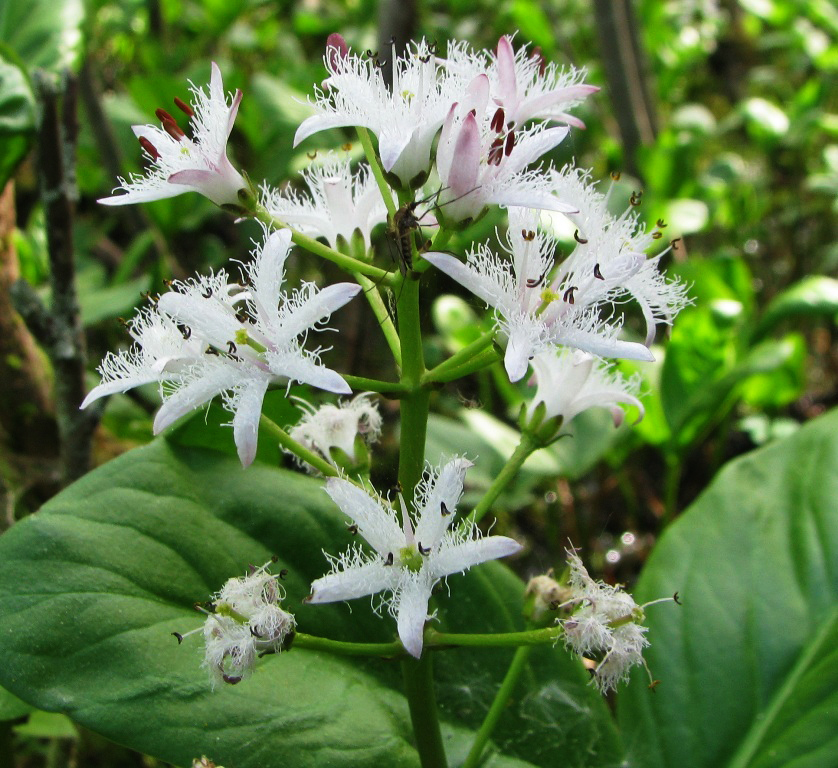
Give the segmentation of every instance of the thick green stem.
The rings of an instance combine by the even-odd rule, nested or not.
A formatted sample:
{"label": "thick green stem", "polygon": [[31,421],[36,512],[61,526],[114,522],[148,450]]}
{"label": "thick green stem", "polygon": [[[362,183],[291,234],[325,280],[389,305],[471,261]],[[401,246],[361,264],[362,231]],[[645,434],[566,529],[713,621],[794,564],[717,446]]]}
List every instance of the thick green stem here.
{"label": "thick green stem", "polygon": [[458,366],[453,368],[449,368],[440,373],[436,374],[433,379],[434,383],[441,384],[456,380],[491,367],[499,361],[499,353],[494,349],[486,349],[474,356],[472,359],[464,361]]}
{"label": "thick green stem", "polygon": [[401,346],[398,334],[385,304],[378,289],[378,285],[363,275],[355,273],[355,278],[364,290],[365,295],[384,335],[393,356],[396,366],[401,367]]}
{"label": "thick green stem", "polygon": [[389,382],[346,374],[342,374],[342,377],[354,391],[358,391],[365,390],[399,397],[407,391],[406,387],[400,382]]}
{"label": "thick green stem", "polygon": [[460,647],[511,647],[534,646],[553,644],[562,636],[563,628],[560,624],[551,627],[510,633],[460,634],[448,633],[442,633],[432,629],[426,629],[424,639],[425,647],[434,649]]}
{"label": "thick green stem", "polygon": [[482,519],[506,487],[516,475],[527,458],[536,450],[541,447],[536,438],[525,431],[521,436],[521,441],[501,471],[494,480],[475,508],[460,525],[466,527],[478,522]]}
{"label": "thick green stem", "polygon": [[426,373],[422,378],[422,383],[426,385],[430,383],[441,381],[440,376],[458,368],[471,361],[478,355],[492,345],[494,336],[490,333],[481,336],[455,353],[449,358],[438,365]]}
{"label": "thick green stem", "polygon": [[[431,252],[442,250],[453,234],[452,230],[447,228],[441,227],[433,238],[429,248],[427,250]],[[429,269],[431,265],[429,261],[419,259],[414,265],[414,272],[423,273]]]}
{"label": "thick green stem", "polygon": [[475,736],[475,740],[464,763],[462,768],[476,768],[479,764],[481,756],[490,737],[499,720],[504,712],[527,661],[531,650],[531,646],[521,646],[516,651],[509,668],[483,723]]}
{"label": "thick green stem", "polygon": [[372,173],[377,183],[391,220],[396,211],[396,208],[393,200],[392,191],[385,178],[378,157],[367,129],[362,127],[357,127],[356,130],[363,148]]}
{"label": "thick green stem", "polygon": [[281,446],[312,466],[324,475],[330,477],[336,477],[340,475],[337,469],[318,455],[307,449],[296,441],[284,430],[263,413],[260,417],[260,424],[274,436]]}
{"label": "thick green stem", "polygon": [[338,641],[302,633],[296,633],[293,640],[292,647],[326,652],[343,656],[368,656],[386,658],[392,658],[405,655],[405,649],[399,640],[389,643],[363,643]]}
{"label": "thick green stem", "polygon": [[432,669],[432,655],[426,653],[420,659],[406,658],[402,663],[403,678],[418,752],[422,768],[448,768],[438,717],[438,708],[436,703]]}
{"label": "thick green stem", "polygon": [[256,219],[272,227],[290,229],[292,236],[292,241],[297,245],[335,264],[348,273],[354,275],[359,274],[364,275],[380,282],[388,282],[391,278],[391,273],[344,254],[290,227],[285,223],[271,214],[263,206],[258,206],[254,214]]}

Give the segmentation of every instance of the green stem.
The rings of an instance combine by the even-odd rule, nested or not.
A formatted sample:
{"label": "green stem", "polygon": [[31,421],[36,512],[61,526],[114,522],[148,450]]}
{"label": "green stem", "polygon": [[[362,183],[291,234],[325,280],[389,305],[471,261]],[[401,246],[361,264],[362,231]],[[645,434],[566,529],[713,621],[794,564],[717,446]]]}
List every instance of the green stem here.
{"label": "green stem", "polygon": [[392,191],[385,178],[378,157],[367,129],[362,127],[355,127],[366,156],[366,157],[385,203],[390,220],[396,212],[396,208],[392,196]]}
{"label": "green stem", "polygon": [[470,360],[464,361],[458,366],[453,368],[449,368],[442,372],[437,374],[434,378],[435,383],[440,384],[456,380],[491,367],[499,361],[499,355],[496,349],[485,349]]}
{"label": "green stem", "polygon": [[485,350],[493,344],[493,335],[489,333],[481,336],[477,339],[456,352],[450,357],[426,373],[422,378],[422,385],[434,382],[439,381],[439,375],[456,368],[473,359],[476,355]]}
{"label": "green stem", "polygon": [[293,640],[292,647],[326,652],[343,656],[366,656],[379,657],[388,659],[405,655],[404,647],[399,640],[389,643],[363,643],[338,641],[302,633],[296,633]]}
{"label": "green stem", "polygon": [[276,228],[285,228],[290,230],[292,234],[292,241],[297,245],[333,263],[353,276],[357,273],[364,275],[380,282],[388,282],[391,278],[391,273],[344,254],[292,228],[271,214],[260,205],[255,212],[255,218],[263,223]]}
{"label": "green stem", "polygon": [[482,753],[493,731],[504,712],[527,661],[531,650],[531,646],[521,646],[516,651],[509,668],[483,723],[475,736],[475,740],[464,763],[462,768],[476,768],[479,764]]}
{"label": "green stem", "polygon": [[406,658],[402,663],[403,678],[418,752],[422,768],[447,768],[447,761],[439,723],[432,671],[432,654],[424,654],[421,659]]}
{"label": "green stem", "polygon": [[521,434],[521,441],[502,469],[472,512],[461,522],[461,527],[465,528],[481,520],[505,488],[516,475],[527,458],[536,450],[541,447],[535,437],[527,432]]}
{"label": "green stem", "polygon": [[561,636],[563,628],[560,624],[550,627],[519,632],[501,633],[467,634],[444,633],[431,629],[426,629],[424,639],[425,646],[429,648],[476,647],[491,647],[495,648],[508,647],[536,646],[555,643]]}
{"label": "green stem", "polygon": [[399,336],[378,289],[378,285],[363,275],[355,273],[355,280],[364,288],[364,293],[383,332],[394,359],[396,366],[400,368],[402,357]]}
{"label": "green stem", "polygon": [[298,457],[312,466],[324,475],[330,477],[337,477],[341,475],[335,467],[318,455],[307,449],[296,441],[284,430],[277,424],[263,413],[260,417],[260,424],[278,440],[279,444]]}
{"label": "green stem", "polygon": [[[428,250],[432,252],[442,250],[454,233],[450,228],[440,227],[434,237]],[[429,269],[431,265],[429,261],[419,259],[414,265],[414,272],[423,273]]]}
{"label": "green stem", "polygon": [[363,390],[386,394],[399,396],[407,391],[406,387],[400,382],[389,382],[345,374],[341,376],[354,391],[359,391]]}

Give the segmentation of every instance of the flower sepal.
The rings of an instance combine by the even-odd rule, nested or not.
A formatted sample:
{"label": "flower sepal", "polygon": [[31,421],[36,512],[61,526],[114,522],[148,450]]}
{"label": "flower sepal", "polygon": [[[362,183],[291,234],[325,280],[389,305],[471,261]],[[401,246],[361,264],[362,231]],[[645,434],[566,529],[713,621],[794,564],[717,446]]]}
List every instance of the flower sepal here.
{"label": "flower sepal", "polygon": [[561,437],[560,433],[565,420],[562,415],[548,417],[545,402],[540,402],[530,411],[526,404],[522,404],[519,416],[519,426],[523,434],[529,435],[539,448],[547,447]]}

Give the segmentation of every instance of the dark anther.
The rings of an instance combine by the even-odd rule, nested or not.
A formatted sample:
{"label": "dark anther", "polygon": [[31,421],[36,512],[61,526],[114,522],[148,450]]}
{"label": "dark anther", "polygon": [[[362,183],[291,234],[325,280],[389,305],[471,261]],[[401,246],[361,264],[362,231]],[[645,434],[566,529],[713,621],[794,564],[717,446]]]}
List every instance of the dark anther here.
{"label": "dark anther", "polygon": [[213,294],[212,289],[211,287],[207,287],[206,290],[201,292],[202,296],[207,299],[211,298]]}
{"label": "dark anther", "polygon": [[314,160],[317,156],[317,152],[316,150],[313,152],[306,152],[307,156],[310,160]]}
{"label": "dark anther", "polygon": [[447,506],[444,501],[440,503],[440,510],[442,517],[447,516],[451,514],[451,512],[447,507]]}
{"label": "dark anther", "polygon": [[153,304],[155,304],[159,298],[159,295],[156,296],[147,291],[140,293],[141,298],[148,301]]}
{"label": "dark anther", "polygon": [[661,239],[663,237],[663,233],[659,231],[656,231],[651,234],[652,239],[657,240]]}
{"label": "dark anther", "polygon": [[639,206],[641,202],[642,195],[642,191],[638,192],[637,191],[633,191],[629,201],[631,206]]}
{"label": "dark anther", "polygon": [[683,239],[679,237],[670,241],[670,245],[675,248],[677,244],[678,243]]}
{"label": "dark anther", "polygon": [[175,632],[170,633],[177,639],[179,645],[180,644],[181,644],[183,640],[183,636],[179,633]]}
{"label": "dark anther", "polygon": [[515,143],[515,138],[514,131],[510,131],[507,135],[504,149],[504,153],[506,156],[510,156],[514,147]]}
{"label": "dark anther", "polygon": [[352,535],[357,535],[359,528],[357,524],[352,524],[347,527],[348,532]]}
{"label": "dark anther", "polygon": [[578,288],[575,286],[571,286],[563,293],[563,300],[568,303],[572,305],[574,304],[574,293]]}
{"label": "dark anther", "polygon": [[232,340],[228,342],[228,353],[231,355],[236,355],[237,351],[237,348],[234,342]]}
{"label": "dark anther", "polygon": [[389,39],[387,44],[389,48],[390,47],[394,46],[396,43],[396,39],[395,35]]}
{"label": "dark anther", "polygon": [[579,233],[579,229],[576,229],[574,233],[574,239],[580,244],[586,244],[588,243],[588,239],[582,238]]}
{"label": "dark anther", "polygon": [[249,625],[250,635],[256,638],[260,638],[264,636],[263,635],[255,631],[253,627]]}
{"label": "dark anther", "polygon": [[289,570],[286,568],[284,568],[279,571],[278,578],[281,580],[285,580],[289,573]]}
{"label": "dark anther", "polygon": [[540,46],[536,46],[533,51],[530,57],[533,60],[538,62],[539,72],[540,75],[543,76],[545,72],[546,68],[546,60],[543,54]]}
{"label": "dark anther", "polygon": [[654,693],[656,692],[656,689],[661,682],[660,680],[656,679],[652,680],[648,687],[649,690]]}
{"label": "dark anther", "polygon": [[218,350],[214,347],[210,346],[205,351],[206,354],[210,355],[217,356],[220,354]]}
{"label": "dark anther", "polygon": [[600,270],[600,266],[597,262],[594,267],[593,273],[595,278],[600,280],[604,280],[605,279],[602,274]]}
{"label": "dark anther", "polygon": [[613,181],[619,181],[621,177],[621,172],[619,171],[612,171],[611,173],[611,177]]}
{"label": "dark anther", "polygon": [[174,102],[177,107],[190,118],[194,116],[194,113],[190,105],[185,102],[179,98],[175,96]]}
{"label": "dark anther", "polygon": [[545,269],[543,273],[536,279],[529,279],[525,282],[528,288],[535,288],[545,283],[548,274],[551,268],[551,264],[548,264]]}
{"label": "dark anther", "polygon": [[391,552],[389,552],[387,558],[384,563],[385,566],[392,566],[394,563],[394,554]]}
{"label": "dark anther", "polygon": [[421,544],[421,542],[418,542],[417,545],[418,551],[422,556],[426,556],[430,554],[432,548],[430,547],[424,548]]}
{"label": "dark anther", "polygon": [[184,340],[188,340],[191,336],[191,332],[192,332],[190,327],[184,324],[178,324],[177,327],[179,331],[180,331],[182,335]]}
{"label": "dark anther", "polygon": [[275,563],[279,561],[279,557],[275,554],[271,556],[270,561],[273,563]]}
{"label": "dark anther", "polygon": [[124,318],[122,317],[118,317],[117,320],[119,324],[123,327],[127,327],[130,325],[128,321]]}
{"label": "dark anther", "polygon": [[162,124],[164,130],[173,138],[179,142],[185,135],[184,131],[172,120],[165,120]]}
{"label": "dark anther", "polygon": [[667,225],[664,220],[659,218],[656,223],[657,228],[665,228]]}
{"label": "dark anther", "polygon": [[161,108],[155,110],[155,114],[159,120],[163,123],[168,122],[176,123],[175,119],[165,110]]}
{"label": "dark anther", "polygon": [[528,242],[533,241],[536,235],[535,231],[522,229],[521,235],[524,240]]}
{"label": "dark anther", "polygon": [[168,279],[164,279],[163,282],[166,287],[171,289],[174,284],[173,280]]}
{"label": "dark anther", "polygon": [[498,137],[492,143],[489,149],[487,163],[491,165],[500,165],[503,155],[503,149],[504,143],[502,138]]}
{"label": "dark anther", "polygon": [[682,603],[680,599],[680,596],[678,592],[674,592],[673,599],[676,604],[681,605],[682,605]]}
{"label": "dark anther", "polygon": [[549,610],[558,610],[560,604],[561,604],[559,600],[552,600],[549,606]]}
{"label": "dark anther", "polygon": [[245,323],[249,321],[250,317],[247,312],[246,308],[240,307],[235,314],[236,319],[241,323]]}
{"label": "dark anther", "polygon": [[505,114],[502,107],[498,107],[491,121],[491,129],[497,133],[501,133],[505,125]]}
{"label": "dark anther", "polygon": [[145,137],[141,136],[138,140],[142,148],[155,160],[159,159],[160,155],[152,143]]}
{"label": "dark anther", "polygon": [[226,674],[222,674],[222,678],[224,682],[233,685],[237,684],[242,681],[242,676],[231,676]]}
{"label": "dark anther", "polygon": [[394,489],[396,493],[401,493],[402,491],[402,486],[400,482],[398,480],[394,486]]}

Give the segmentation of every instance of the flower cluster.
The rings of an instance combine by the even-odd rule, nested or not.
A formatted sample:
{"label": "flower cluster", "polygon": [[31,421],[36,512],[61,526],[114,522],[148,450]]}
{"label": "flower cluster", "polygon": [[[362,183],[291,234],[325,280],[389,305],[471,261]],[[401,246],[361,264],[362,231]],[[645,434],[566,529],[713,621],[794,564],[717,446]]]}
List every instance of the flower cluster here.
{"label": "flower cluster", "polygon": [[[294,617],[278,605],[285,594],[276,577],[267,570],[274,561],[272,560],[258,568],[252,568],[246,577],[229,579],[218,593],[214,595],[202,630],[205,642],[204,666],[208,667],[213,683],[237,684],[251,671],[257,656],[281,652],[293,636],[296,624]],[[180,642],[188,635],[174,634]]]}
{"label": "flower cluster", "polygon": [[101,364],[102,383],[93,389],[82,404],[83,408],[98,398],[151,382],[159,383],[164,402],[153,423],[156,434],[185,414],[221,394],[226,408],[233,413],[232,425],[239,456],[245,466],[255,458],[262,402],[269,385],[296,381],[338,393],[352,392],[341,375],[319,363],[319,351],[308,351],[301,346],[309,331],[318,329],[327,318],[354,297],[361,287],[344,282],[321,289],[309,283],[289,293],[283,290],[284,266],[292,243],[290,230],[267,232],[264,240],[253,252],[253,261],[243,267],[242,283],[231,282],[225,271],[172,284],[171,290],[158,297],[131,321],[129,329],[135,343],[128,351],[108,354]]}
{"label": "flower cluster", "polygon": [[631,667],[637,665],[645,665],[642,655],[643,649],[650,644],[646,637],[647,628],[641,625],[644,619],[643,606],[638,606],[632,597],[617,586],[611,586],[591,578],[576,552],[567,551],[570,570],[569,584],[571,596],[564,605],[577,607],[570,617],[562,621],[566,645],[575,652],[586,657],[595,655],[600,659],[593,670],[593,681],[603,693],[617,686],[619,682],[627,680]]}
{"label": "flower cluster", "polygon": [[343,479],[331,478],[326,484],[326,492],[352,521],[352,530],[361,535],[372,548],[372,554],[356,545],[338,557],[331,557],[332,572],[313,582],[309,603],[326,603],[351,599],[386,591],[391,595],[382,602],[396,619],[399,637],[407,652],[418,658],[423,649],[423,627],[428,617],[428,603],[434,586],[441,579],[477,564],[516,553],[522,548],[515,540],[501,536],[482,537],[476,526],[451,528],[456,506],[462,494],[465,474],[472,463],[464,458],[456,458],[435,469],[428,467],[416,491],[412,506],[415,514],[409,512],[404,500],[400,495],[401,523],[390,504]]}
{"label": "flower cluster", "polygon": [[[337,406],[328,404],[316,409],[304,401],[296,400],[304,412],[303,418],[289,430],[290,436],[298,443],[321,456],[335,466],[339,466],[333,451],[339,451],[353,465],[360,461],[358,440],[365,446],[376,442],[380,436],[382,419],[376,403],[372,401],[372,393],[361,393],[350,401],[344,402]],[[310,465],[297,458],[298,463],[307,470],[314,471]]]}

